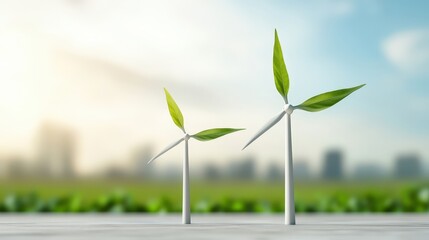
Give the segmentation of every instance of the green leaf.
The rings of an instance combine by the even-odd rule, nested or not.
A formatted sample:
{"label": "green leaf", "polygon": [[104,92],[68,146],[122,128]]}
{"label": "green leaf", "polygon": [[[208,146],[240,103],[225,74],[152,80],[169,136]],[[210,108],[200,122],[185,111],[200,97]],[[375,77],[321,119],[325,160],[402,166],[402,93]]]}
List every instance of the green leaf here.
{"label": "green leaf", "polygon": [[212,140],[237,131],[244,130],[244,129],[225,128],[213,128],[215,129],[210,129],[202,131],[196,134],[192,135],[192,137],[200,141],[207,141]]}
{"label": "green leaf", "polygon": [[359,89],[365,85],[366,84],[364,84],[351,88],[342,89],[328,92],[315,96],[307,100],[301,104],[297,106],[295,106],[295,108],[311,112],[315,112],[323,110],[330,107],[334,105],[349,95],[353,92]]}
{"label": "green leaf", "polygon": [[164,88],[165,93],[168,106],[171,117],[175,124],[184,131],[184,121],[183,116],[178,106],[166,88]]}
{"label": "green leaf", "polygon": [[280,43],[278,37],[276,29],[275,32],[275,38],[273,56],[273,69],[276,87],[278,91],[283,97],[287,104],[287,96],[289,88],[289,78],[288,74],[284,60],[282,51]]}

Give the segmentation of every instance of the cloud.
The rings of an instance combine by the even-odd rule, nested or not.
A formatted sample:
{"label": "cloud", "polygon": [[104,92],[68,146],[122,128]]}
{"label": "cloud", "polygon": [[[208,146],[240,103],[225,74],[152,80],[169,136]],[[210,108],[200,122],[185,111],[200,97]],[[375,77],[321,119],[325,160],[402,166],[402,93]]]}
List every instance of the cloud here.
{"label": "cloud", "polygon": [[429,70],[427,67],[429,64],[429,29],[420,29],[418,30],[411,30],[399,32],[392,35],[385,40],[382,44],[383,51],[387,59],[394,65],[398,68],[407,73],[418,74],[429,74]]}

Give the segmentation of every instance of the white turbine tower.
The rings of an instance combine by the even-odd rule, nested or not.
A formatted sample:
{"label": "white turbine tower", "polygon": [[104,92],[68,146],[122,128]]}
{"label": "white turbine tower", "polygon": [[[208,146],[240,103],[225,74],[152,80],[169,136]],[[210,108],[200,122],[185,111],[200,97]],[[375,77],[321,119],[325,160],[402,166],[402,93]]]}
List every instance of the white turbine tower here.
{"label": "white turbine tower", "polygon": [[342,89],[324,93],[313,97],[307,100],[301,104],[296,106],[289,104],[287,96],[289,88],[289,78],[285,63],[284,62],[283,55],[276,29],[275,32],[275,37],[273,57],[273,69],[276,87],[283,98],[285,103],[283,110],[265,125],[262,129],[257,132],[243,148],[244,149],[254,141],[277,123],[286,115],[285,128],[285,225],[295,225],[294,189],[293,180],[292,140],[291,131],[291,115],[295,109],[306,110],[304,111],[314,112],[323,110],[332,106],[353,92],[365,85],[365,84],[350,88]]}
{"label": "white turbine tower", "polygon": [[179,144],[183,141],[185,142],[185,147],[183,163],[183,179],[182,212],[182,224],[191,224],[190,209],[190,201],[189,166],[188,143],[190,137],[200,141],[209,141],[233,132],[239,131],[244,129],[224,128],[218,128],[208,129],[192,135],[189,135],[186,131],[184,127],[184,121],[183,116],[178,106],[165,87],[164,89],[168,106],[170,114],[174,123],[184,132],[184,136],[179,139],[168,146],[158,154],[149,161],[148,164]]}

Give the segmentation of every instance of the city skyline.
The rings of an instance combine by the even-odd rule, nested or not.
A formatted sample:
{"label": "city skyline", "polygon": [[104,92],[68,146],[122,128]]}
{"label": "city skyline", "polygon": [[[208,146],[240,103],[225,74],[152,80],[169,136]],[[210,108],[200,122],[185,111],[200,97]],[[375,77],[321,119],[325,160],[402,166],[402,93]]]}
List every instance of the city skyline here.
{"label": "city skyline", "polygon": [[[40,126],[37,136],[39,141],[35,143],[35,150],[33,156],[24,157],[18,153],[0,156],[0,177],[13,178],[32,178],[65,179],[92,177],[123,178],[140,178],[144,180],[158,178],[173,179],[181,177],[180,161],[166,157],[169,163],[168,167],[156,164],[148,165],[147,161],[153,157],[154,151],[152,144],[142,144],[137,147],[129,147],[129,153],[103,166],[97,171],[90,173],[83,173],[78,170],[79,161],[76,157],[78,147],[72,129],[62,125],[50,122],[46,122]],[[319,157],[320,167],[316,168],[310,166],[308,159],[295,159],[294,164],[295,179],[302,180],[322,179],[336,181],[351,179],[372,180],[393,178],[398,179],[421,178],[429,178],[429,162],[415,152],[398,152],[389,165],[385,166],[376,161],[362,161],[350,165],[350,159],[342,148],[329,148]],[[283,162],[280,158],[267,161],[250,154],[244,154],[240,157],[236,157],[226,160],[227,164],[216,164],[215,158],[197,159],[196,165],[191,168],[192,178],[213,180],[230,179],[253,179],[280,180],[284,178]],[[261,161],[266,163],[261,166]]]}

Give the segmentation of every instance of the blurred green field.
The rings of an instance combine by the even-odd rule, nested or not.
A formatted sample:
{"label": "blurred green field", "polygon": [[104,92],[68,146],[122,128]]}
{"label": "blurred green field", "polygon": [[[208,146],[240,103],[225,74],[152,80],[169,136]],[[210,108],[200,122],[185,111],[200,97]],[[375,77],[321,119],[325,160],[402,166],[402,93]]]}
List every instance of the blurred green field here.
{"label": "blurred green field", "polygon": [[[168,211],[180,211],[181,201],[181,182],[151,182],[140,180],[104,181],[100,180],[62,181],[48,181],[38,180],[26,181],[0,181],[0,199],[3,199],[3,211],[39,211],[36,209],[65,212],[70,211],[108,211],[112,210],[145,212]],[[360,182],[354,181],[334,182],[312,181],[310,182],[296,182],[295,187],[296,208],[298,212],[305,212],[384,211],[429,211],[429,181],[392,181]],[[212,211],[246,211],[279,212],[283,210],[284,188],[282,182],[234,181],[193,181],[191,185],[191,203],[194,210],[203,212]],[[37,204],[31,203],[35,201],[40,202]],[[50,209],[46,204],[51,204]]]}
{"label": "blurred green field", "polygon": [[[93,180],[75,181],[53,180],[49,181],[45,180],[20,181],[0,181],[0,198],[4,198],[7,194],[14,193],[23,193],[36,192],[42,198],[47,198],[68,195],[79,195],[86,201],[93,201],[98,197],[102,195],[113,191],[120,190],[127,192],[137,201],[145,202],[154,198],[165,197],[174,201],[181,201],[181,182],[163,181],[159,181],[153,182],[141,180],[117,180],[113,181]],[[369,182],[346,181],[338,182],[315,181],[301,182],[295,182],[295,197],[296,201],[307,202],[317,201],[327,196],[338,194],[351,196],[372,193],[398,197],[412,187],[429,186],[429,181],[385,181]],[[252,200],[283,201],[284,195],[284,187],[283,183],[279,181],[273,182],[249,181],[195,181],[191,183],[191,200],[196,201],[196,200],[207,199],[217,201],[226,197]]]}

